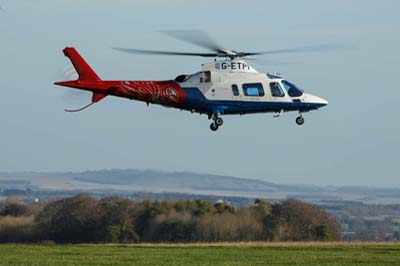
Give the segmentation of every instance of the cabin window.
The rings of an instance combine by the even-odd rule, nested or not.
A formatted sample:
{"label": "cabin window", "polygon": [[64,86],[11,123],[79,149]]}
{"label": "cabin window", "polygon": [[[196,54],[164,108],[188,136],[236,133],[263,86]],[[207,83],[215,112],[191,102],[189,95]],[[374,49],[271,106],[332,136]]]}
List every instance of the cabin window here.
{"label": "cabin window", "polygon": [[270,83],[271,95],[274,97],[284,97],[285,94],[282,88],[279,84],[278,82],[272,82]]}
{"label": "cabin window", "polygon": [[233,84],[232,87],[232,91],[234,96],[239,96],[239,90],[237,85],[235,84]]}
{"label": "cabin window", "polygon": [[260,97],[264,96],[264,91],[263,87],[261,83],[253,83],[251,84],[243,84],[242,86],[243,92],[245,96],[256,96]]}

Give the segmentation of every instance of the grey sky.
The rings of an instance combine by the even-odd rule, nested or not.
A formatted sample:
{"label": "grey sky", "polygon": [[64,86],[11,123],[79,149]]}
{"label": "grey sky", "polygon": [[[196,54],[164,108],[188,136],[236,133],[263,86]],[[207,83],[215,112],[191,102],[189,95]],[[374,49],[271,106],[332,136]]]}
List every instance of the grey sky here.
{"label": "grey sky", "polygon": [[[275,182],[345,185],[359,185],[400,186],[399,164],[400,136],[399,114],[400,40],[399,1],[208,1],[122,1],[15,0],[7,2],[6,10],[0,13],[0,130],[0,171],[73,171],[108,168],[150,168],[206,172],[264,179]],[[279,119],[273,119],[271,114],[226,117],[224,127],[216,133],[210,131],[206,117],[152,105],[149,109],[144,103],[110,97],[90,109],[78,114],[63,113],[65,107],[77,107],[90,99],[73,103],[65,96],[68,89],[54,86],[52,82],[65,79],[61,73],[70,64],[60,51],[67,45],[75,45],[103,79],[171,79],[179,74],[196,72],[205,59],[124,55],[109,48],[113,46],[138,48],[195,51],[203,51],[196,47],[167,37],[156,32],[171,29],[205,29],[227,49],[258,51],[334,42],[342,42],[357,46],[357,50],[349,51],[262,57],[269,60],[297,62],[289,65],[252,65],[260,71],[269,72],[277,71],[309,92],[328,99],[328,107],[305,115],[306,123],[301,128],[294,123],[296,113],[285,114]]]}

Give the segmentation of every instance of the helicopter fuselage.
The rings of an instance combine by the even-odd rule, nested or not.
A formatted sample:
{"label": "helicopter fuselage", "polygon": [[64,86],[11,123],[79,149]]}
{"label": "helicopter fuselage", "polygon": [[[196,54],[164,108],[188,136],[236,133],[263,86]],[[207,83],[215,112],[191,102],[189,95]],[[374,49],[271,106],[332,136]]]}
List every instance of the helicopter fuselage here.
{"label": "helicopter fuselage", "polygon": [[[148,104],[156,104],[202,114],[207,114],[209,118],[214,120],[214,126],[210,129],[216,130],[223,122],[221,116],[225,115],[275,112],[281,114],[288,111],[297,111],[301,113],[320,108],[328,104],[326,100],[304,92],[295,85],[278,76],[258,72],[243,60],[228,60],[216,61],[204,64],[201,71],[191,75],[180,75],[175,80],[161,81],[103,81],[95,73],[74,48],[66,48],[63,53],[70,58],[79,75],[79,79],[74,81],[57,82],[55,84],[94,92],[93,93],[92,103],[98,102],[109,95],[142,101]],[[301,125],[305,120],[297,122]]]}
{"label": "helicopter fuselage", "polygon": [[[177,77],[176,81],[186,93],[187,97],[183,105],[183,109],[209,114],[241,114],[271,112],[294,111],[304,112],[317,109],[327,105],[327,101],[319,97],[305,93],[299,89],[293,84],[277,76],[261,73],[252,68],[249,64],[241,60],[225,60],[212,62],[204,65],[202,71],[186,77]],[[288,89],[296,90],[297,93],[289,93]]]}

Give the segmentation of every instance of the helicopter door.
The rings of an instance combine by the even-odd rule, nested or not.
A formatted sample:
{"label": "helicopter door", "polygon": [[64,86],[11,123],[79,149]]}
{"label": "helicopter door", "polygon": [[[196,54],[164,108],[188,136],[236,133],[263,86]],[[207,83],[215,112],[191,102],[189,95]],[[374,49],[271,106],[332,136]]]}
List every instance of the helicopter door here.
{"label": "helicopter door", "polygon": [[285,93],[281,86],[279,82],[272,82],[269,84],[272,98],[273,99],[277,101],[281,100],[285,95]]}

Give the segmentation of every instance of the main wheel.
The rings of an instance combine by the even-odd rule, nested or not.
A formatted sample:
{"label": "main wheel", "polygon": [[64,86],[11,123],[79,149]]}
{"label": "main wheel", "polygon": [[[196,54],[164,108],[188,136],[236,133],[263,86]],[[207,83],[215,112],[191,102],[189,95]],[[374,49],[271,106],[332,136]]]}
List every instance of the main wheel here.
{"label": "main wheel", "polygon": [[301,116],[300,116],[296,118],[296,121],[297,125],[303,125],[304,123],[304,118]]}
{"label": "main wheel", "polygon": [[218,125],[214,123],[212,123],[210,124],[210,128],[213,132],[214,131],[218,130]]}
{"label": "main wheel", "polygon": [[223,124],[223,119],[221,117],[217,117],[215,120],[215,124],[218,126],[222,126]]}

